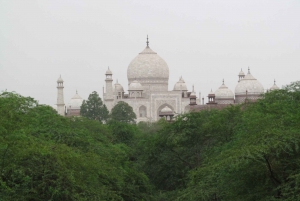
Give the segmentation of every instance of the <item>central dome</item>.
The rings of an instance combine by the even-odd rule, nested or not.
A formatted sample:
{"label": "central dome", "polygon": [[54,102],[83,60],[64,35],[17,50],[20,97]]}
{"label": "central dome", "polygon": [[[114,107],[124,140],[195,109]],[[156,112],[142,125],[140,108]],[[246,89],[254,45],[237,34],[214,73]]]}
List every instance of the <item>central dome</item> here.
{"label": "central dome", "polygon": [[161,57],[157,55],[157,53],[151,50],[149,46],[148,46],[132,60],[128,67],[127,71],[127,75],[129,83],[129,84],[135,80],[139,81],[142,85],[147,86],[145,85],[156,84],[154,85],[161,84],[168,85],[169,73],[169,69],[167,64]]}

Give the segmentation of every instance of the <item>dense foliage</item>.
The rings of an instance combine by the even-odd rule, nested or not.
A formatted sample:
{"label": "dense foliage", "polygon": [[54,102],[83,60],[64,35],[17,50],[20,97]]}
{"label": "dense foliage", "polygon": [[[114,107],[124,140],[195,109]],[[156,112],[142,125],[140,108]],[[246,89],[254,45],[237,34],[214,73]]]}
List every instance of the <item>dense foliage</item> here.
{"label": "dense foliage", "polygon": [[125,144],[114,144],[110,129],[106,126],[94,121],[83,118],[67,118],[59,116],[52,108],[48,106],[40,105],[31,98],[26,98],[14,93],[3,92],[0,97],[0,171],[1,175],[0,182],[0,194],[1,200],[146,200],[149,196],[149,186],[147,176],[142,172],[137,169],[135,164],[129,160],[132,151]]}
{"label": "dense foliage", "polygon": [[38,104],[34,99],[13,93],[5,92],[0,95],[0,200],[140,200],[171,201],[175,200],[232,201],[300,200],[300,82],[295,82],[283,89],[266,93],[257,103],[248,103],[223,109],[190,113],[179,116],[172,124],[162,119],[155,123],[145,123],[133,124],[119,119],[111,120],[107,125],[85,118],[67,118],[59,116],[52,108]]}

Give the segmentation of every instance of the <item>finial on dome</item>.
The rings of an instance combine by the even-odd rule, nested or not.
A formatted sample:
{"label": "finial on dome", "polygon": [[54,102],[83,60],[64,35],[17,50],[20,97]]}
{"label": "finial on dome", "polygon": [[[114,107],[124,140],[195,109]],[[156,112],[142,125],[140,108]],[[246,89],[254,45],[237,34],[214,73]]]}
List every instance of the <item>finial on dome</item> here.
{"label": "finial on dome", "polygon": [[248,74],[250,74],[250,67],[248,65]]}
{"label": "finial on dome", "polygon": [[147,42],[146,43],[148,48],[149,46],[148,35],[147,36]]}
{"label": "finial on dome", "polygon": [[78,94],[78,91],[76,89],[76,94]]}
{"label": "finial on dome", "polygon": [[276,80],[274,78],[274,85],[276,85]]}
{"label": "finial on dome", "polygon": [[194,83],[192,87],[193,89],[192,93],[193,91],[194,93]]}
{"label": "finial on dome", "polygon": [[224,77],[222,83],[223,81],[223,86],[224,84]]}

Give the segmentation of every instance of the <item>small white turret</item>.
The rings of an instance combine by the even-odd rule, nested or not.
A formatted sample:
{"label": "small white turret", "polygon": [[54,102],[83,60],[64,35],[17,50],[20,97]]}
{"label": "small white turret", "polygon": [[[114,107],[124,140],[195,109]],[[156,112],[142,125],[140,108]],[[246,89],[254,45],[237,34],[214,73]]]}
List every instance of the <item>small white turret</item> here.
{"label": "small white turret", "polygon": [[194,84],[192,88],[193,89],[190,95],[190,105],[197,105],[196,100],[197,96],[196,98],[196,94],[194,90]]}
{"label": "small white turret", "polygon": [[[242,68],[238,76],[239,77],[239,81],[238,82],[242,79],[244,79],[245,75],[243,71],[242,72]],[[248,70],[249,72],[249,69]]]}

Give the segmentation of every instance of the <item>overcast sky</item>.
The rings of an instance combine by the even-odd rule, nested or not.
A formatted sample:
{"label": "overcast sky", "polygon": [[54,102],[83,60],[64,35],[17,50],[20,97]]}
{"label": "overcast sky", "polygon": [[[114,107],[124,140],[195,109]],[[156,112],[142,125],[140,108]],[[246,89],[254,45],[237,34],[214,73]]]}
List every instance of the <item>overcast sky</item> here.
{"label": "overcast sky", "polygon": [[114,83],[117,79],[127,92],[128,87],[127,70],[129,63],[146,47],[146,36],[149,35],[150,47],[166,61],[170,69],[169,88],[171,91],[175,83],[182,74],[190,92],[194,83],[197,94],[200,90],[205,97],[211,89],[216,90],[222,83],[223,77],[227,86],[233,91],[237,83],[239,71],[243,68],[244,73],[250,65],[252,75],[260,81],[266,89],[271,87],[275,78],[279,87],[300,79],[300,0],[194,0],[177,1],[171,0],[153,0],[149,1],[135,0],[109,0],[105,1],[97,0],[0,0],[0,90],[16,91],[22,95],[33,97],[43,104],[55,105],[57,96],[56,82],[60,74],[64,81],[65,104],[69,102],[76,90],[85,100],[92,91],[97,91],[102,98],[102,88],[105,84],[105,72],[109,66],[113,73]]}

